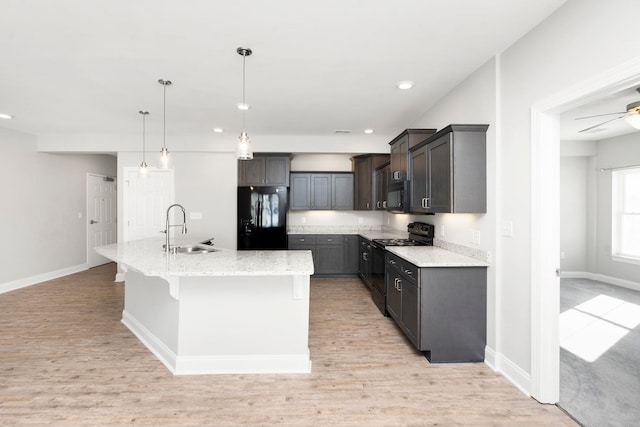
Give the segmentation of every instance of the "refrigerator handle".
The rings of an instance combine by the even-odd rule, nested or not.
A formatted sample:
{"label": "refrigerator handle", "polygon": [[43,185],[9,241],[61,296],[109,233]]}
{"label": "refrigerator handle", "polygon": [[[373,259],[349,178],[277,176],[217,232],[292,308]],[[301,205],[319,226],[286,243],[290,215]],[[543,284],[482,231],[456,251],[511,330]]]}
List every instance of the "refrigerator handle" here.
{"label": "refrigerator handle", "polygon": [[262,203],[261,201],[257,201],[257,212],[256,216],[257,220],[256,228],[261,228],[262,226]]}

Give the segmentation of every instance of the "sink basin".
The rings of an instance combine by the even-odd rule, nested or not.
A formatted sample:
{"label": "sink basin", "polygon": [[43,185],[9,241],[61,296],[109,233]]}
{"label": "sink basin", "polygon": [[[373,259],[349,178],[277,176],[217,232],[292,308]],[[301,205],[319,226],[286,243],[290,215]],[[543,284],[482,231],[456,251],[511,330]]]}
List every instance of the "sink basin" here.
{"label": "sink basin", "polygon": [[197,243],[199,244],[184,245],[177,247],[176,250],[178,253],[193,254],[201,254],[214,252],[219,250],[212,247],[213,246]]}

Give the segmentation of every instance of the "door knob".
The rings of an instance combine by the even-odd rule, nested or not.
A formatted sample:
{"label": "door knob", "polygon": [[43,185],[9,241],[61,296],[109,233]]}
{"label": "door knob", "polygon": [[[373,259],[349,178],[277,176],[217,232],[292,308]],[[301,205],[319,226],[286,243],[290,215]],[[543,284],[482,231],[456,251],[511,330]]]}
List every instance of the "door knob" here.
{"label": "door knob", "polygon": [[97,221],[96,221],[92,219],[91,221],[90,219],[90,224],[96,224],[99,222]]}

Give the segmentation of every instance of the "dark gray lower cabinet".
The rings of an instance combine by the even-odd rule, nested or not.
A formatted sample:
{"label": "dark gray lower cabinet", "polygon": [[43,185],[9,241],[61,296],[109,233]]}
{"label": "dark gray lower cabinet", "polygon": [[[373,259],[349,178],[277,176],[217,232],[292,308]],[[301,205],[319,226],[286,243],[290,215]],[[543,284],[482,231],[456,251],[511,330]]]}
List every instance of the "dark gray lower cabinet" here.
{"label": "dark gray lower cabinet", "polygon": [[337,277],[344,276],[355,276],[358,272],[358,235],[330,235],[326,234],[306,235],[296,235],[288,235],[288,249],[293,250],[311,250],[314,264],[314,277],[323,276],[333,276]]}
{"label": "dark gray lower cabinet", "polygon": [[466,362],[483,361],[486,342],[486,267],[439,267],[419,268],[403,259],[387,252],[386,263],[387,311],[417,349],[423,352],[430,362]]}

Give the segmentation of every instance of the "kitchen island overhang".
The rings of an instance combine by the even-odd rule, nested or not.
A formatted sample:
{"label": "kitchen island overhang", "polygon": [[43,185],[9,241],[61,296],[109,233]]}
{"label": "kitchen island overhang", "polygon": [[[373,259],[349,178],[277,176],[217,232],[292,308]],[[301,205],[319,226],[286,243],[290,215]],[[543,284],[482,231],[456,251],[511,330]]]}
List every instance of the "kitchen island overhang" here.
{"label": "kitchen island overhang", "polygon": [[125,272],[125,297],[122,321],[151,352],[175,375],[271,373],[311,373],[311,362],[308,344],[310,275],[314,273],[311,251],[237,251],[224,249],[204,254],[168,254],[161,249],[162,241],[154,238],[115,244],[95,248],[98,253],[117,262]]}

